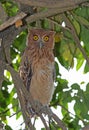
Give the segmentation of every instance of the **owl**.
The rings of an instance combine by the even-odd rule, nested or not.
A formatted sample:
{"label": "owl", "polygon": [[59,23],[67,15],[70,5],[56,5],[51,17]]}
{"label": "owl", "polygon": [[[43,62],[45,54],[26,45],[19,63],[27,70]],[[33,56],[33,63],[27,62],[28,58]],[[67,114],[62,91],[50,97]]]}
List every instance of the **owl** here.
{"label": "owl", "polygon": [[27,38],[27,42],[26,44],[27,46],[22,57],[20,67],[20,76],[23,81],[23,82],[27,89],[30,93],[34,100],[39,102],[43,105],[48,105],[50,102],[51,101],[55,86],[54,88],[55,67],[54,56],[53,52],[54,46],[54,31],[52,31],[41,29],[32,29],[34,30],[30,30],[30,31]]}

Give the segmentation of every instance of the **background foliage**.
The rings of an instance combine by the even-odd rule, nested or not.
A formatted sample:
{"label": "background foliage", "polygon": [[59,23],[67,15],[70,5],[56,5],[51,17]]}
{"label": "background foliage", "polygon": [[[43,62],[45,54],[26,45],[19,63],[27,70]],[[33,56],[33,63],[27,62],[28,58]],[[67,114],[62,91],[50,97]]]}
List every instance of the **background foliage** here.
{"label": "background foliage", "polygon": [[[85,86],[85,90],[86,91],[82,90],[81,85],[75,83],[70,86],[69,85],[67,80],[66,79],[62,79],[61,76],[60,69],[57,62],[56,63],[56,84],[57,84],[55,92],[52,100],[49,106],[53,106],[56,110],[59,105],[61,108],[61,112],[63,116],[63,120],[69,130],[80,130],[82,126],[82,125],[79,124],[79,121],[81,121],[83,125],[89,124],[89,83]],[[76,58],[77,62],[76,68],[77,72],[82,66],[85,60],[84,56],[80,49],[76,46],[76,41],[70,30],[66,25],[67,25],[65,19],[63,19],[62,15],[58,16],[54,16],[51,20],[56,21],[53,24],[53,28],[56,33],[55,36],[55,55],[62,66],[69,70],[69,69],[74,67],[74,58]],[[13,83],[12,78],[10,74],[7,70],[5,70],[4,75],[4,79],[0,93],[0,122],[4,121],[5,125],[5,129],[7,130],[11,130],[12,129],[8,124],[7,116],[12,116],[11,110],[13,110],[16,115],[16,120],[20,118],[21,114],[19,105],[18,98],[16,94],[16,90]],[[72,24],[76,32],[76,34],[82,44],[81,44],[87,56],[88,59],[89,57],[89,7],[85,6],[81,6],[65,14]],[[27,30],[23,30],[14,40],[11,46],[10,50],[12,62],[12,64],[15,70],[18,71],[19,66],[22,54],[26,45],[25,45],[27,33]],[[8,16],[11,17],[17,14],[18,10],[18,6],[12,1],[0,0]],[[40,21],[40,26],[45,29],[50,29],[50,28],[50,19],[45,19]],[[75,114],[69,113],[70,109],[68,106],[69,102],[70,103],[74,101],[74,107],[73,107]],[[87,62],[85,62],[84,70],[83,72],[84,74],[89,72],[89,66]],[[38,23],[34,22],[27,26],[30,28],[37,27],[37,24]],[[53,123],[52,121],[51,126],[51,130],[54,130]],[[60,130],[56,125],[55,127],[56,130]],[[2,23],[1,19],[0,18],[0,23]],[[81,84],[84,83],[83,80]]]}

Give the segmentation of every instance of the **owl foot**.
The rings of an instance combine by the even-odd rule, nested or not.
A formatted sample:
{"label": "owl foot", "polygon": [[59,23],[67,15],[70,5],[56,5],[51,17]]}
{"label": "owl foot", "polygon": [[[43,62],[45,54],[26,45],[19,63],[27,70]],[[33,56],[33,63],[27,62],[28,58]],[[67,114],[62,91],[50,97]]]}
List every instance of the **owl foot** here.
{"label": "owl foot", "polygon": [[34,100],[33,105],[32,107],[28,102],[27,109],[28,112],[31,116],[31,118],[35,116],[36,115],[40,115],[37,113],[39,113],[43,106],[42,105],[42,104],[37,101],[35,101]]}
{"label": "owl foot", "polygon": [[36,114],[34,110],[30,104],[27,105],[27,110],[30,116],[30,118],[34,117]]}
{"label": "owl foot", "polygon": [[48,105],[44,105],[46,106],[42,106],[40,110],[41,113],[45,113],[44,114],[49,116],[50,118],[52,115],[52,114],[51,110]]}

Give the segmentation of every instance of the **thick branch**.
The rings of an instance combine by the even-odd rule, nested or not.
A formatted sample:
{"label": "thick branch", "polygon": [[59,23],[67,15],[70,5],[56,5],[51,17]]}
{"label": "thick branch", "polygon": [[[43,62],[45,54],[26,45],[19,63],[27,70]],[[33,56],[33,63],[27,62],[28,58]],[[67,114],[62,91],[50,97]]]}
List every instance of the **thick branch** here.
{"label": "thick branch", "polygon": [[[35,103],[31,96],[30,91],[28,94],[28,92],[23,84],[21,79],[20,78],[18,74],[11,66],[7,65],[6,68],[7,66],[7,71],[8,69],[11,73],[13,80],[15,84],[16,90],[17,88],[17,92],[21,105],[23,114],[25,118],[26,123],[27,125],[29,124],[30,129],[32,126],[32,129],[30,130],[33,130],[34,129],[32,125],[30,120],[30,116],[28,116],[29,114],[26,109],[25,106],[24,102],[23,104],[23,99],[24,98],[28,101],[32,107],[40,117],[42,120],[42,121],[46,127],[48,129],[49,129],[46,124],[43,117],[42,116],[43,113],[47,115],[49,115],[47,116],[57,122],[58,126],[64,130],[66,130],[66,127],[65,126],[59,118],[53,113],[49,107],[44,107],[40,104],[38,102],[38,106],[37,107],[37,103],[35,107]],[[20,97],[24,97],[22,98]]]}
{"label": "thick branch", "polygon": [[[49,17],[54,16],[54,15],[62,13],[68,10],[71,10],[75,7],[70,6],[69,7],[56,9],[48,9],[47,11],[36,13],[26,18],[26,21],[29,23],[33,22],[37,20]],[[75,9],[77,6],[76,4],[76,6]]]}
{"label": "thick branch", "polygon": [[5,61],[4,53],[3,49],[2,40],[0,38],[0,88],[1,90],[3,79],[4,81],[4,76],[5,64],[3,64],[3,61]]}
{"label": "thick branch", "polygon": [[23,19],[25,17],[27,16],[25,15],[28,15],[23,12],[20,13],[16,15],[17,16],[12,17],[2,24],[0,26],[0,31],[1,31],[8,27],[12,25],[17,21]]}
{"label": "thick branch", "polygon": [[82,130],[89,130],[89,125],[87,125],[84,127],[83,128]]}
{"label": "thick branch", "polygon": [[[0,59],[0,90],[1,88],[4,77],[4,71],[5,67],[2,61]],[[0,54],[1,56],[1,52]]]}
{"label": "thick branch", "polygon": [[88,1],[89,0],[49,0],[51,1],[47,0],[16,0],[14,1],[18,1],[18,2],[32,6],[40,7],[53,8],[62,8],[72,6],[73,7],[77,5],[81,4]]}
{"label": "thick branch", "polygon": [[12,76],[12,78],[16,88],[18,97],[20,102],[22,112],[25,120],[26,126],[30,126],[28,127],[32,130],[34,130],[33,126],[32,125],[29,117],[30,117],[27,113],[27,111],[25,107],[25,104],[23,99],[25,96],[26,101],[27,99],[30,100],[30,103],[33,104],[32,101],[31,95],[29,94],[24,85],[18,74],[11,66],[7,65],[6,68],[9,72],[10,70],[10,72]]}

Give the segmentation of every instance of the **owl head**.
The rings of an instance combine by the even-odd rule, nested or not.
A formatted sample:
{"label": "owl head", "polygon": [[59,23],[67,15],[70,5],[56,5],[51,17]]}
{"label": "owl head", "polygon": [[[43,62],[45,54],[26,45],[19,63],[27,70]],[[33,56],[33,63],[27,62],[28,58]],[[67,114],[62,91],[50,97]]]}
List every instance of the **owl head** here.
{"label": "owl head", "polygon": [[55,35],[54,31],[52,31],[41,29],[32,29],[34,30],[30,30],[29,35],[28,33],[27,46],[30,47],[31,46],[32,48],[32,46],[40,49],[44,48],[48,48],[53,49],[54,47],[54,33]]}

